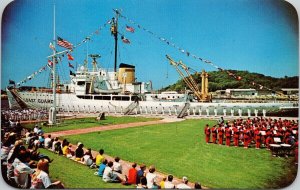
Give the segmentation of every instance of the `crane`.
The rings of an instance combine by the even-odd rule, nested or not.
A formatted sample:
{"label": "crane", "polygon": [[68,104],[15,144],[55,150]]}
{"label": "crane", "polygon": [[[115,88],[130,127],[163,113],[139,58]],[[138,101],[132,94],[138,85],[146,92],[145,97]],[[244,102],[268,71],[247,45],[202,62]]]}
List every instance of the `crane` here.
{"label": "crane", "polygon": [[[189,71],[189,69],[182,61],[176,62],[168,55],[166,55],[166,56],[170,63],[176,70],[187,85],[193,92],[198,100],[199,101],[203,100],[202,99],[202,96],[197,84],[193,78]],[[184,72],[182,71],[183,69],[184,71]],[[184,73],[185,71],[186,75]]]}

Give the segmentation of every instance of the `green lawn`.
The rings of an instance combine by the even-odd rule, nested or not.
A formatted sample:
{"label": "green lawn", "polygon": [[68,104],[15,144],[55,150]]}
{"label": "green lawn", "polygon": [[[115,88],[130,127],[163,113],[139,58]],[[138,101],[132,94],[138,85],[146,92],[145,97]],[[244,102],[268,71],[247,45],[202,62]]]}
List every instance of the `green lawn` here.
{"label": "green lawn", "polygon": [[[105,120],[101,120],[99,121],[95,120],[95,117],[87,118],[68,119],[64,120],[61,124],[58,125],[53,127],[43,126],[42,129],[43,129],[45,133],[49,133],[59,131],[76,129],[81,128],[88,128],[98,126],[107,125],[120,124],[124,123],[141,122],[155,120],[159,120],[158,118],[154,118],[134,117],[127,116],[121,117],[117,117],[107,116]],[[35,125],[36,124],[25,124],[24,127],[33,129]]]}
{"label": "green lawn", "polygon": [[204,138],[204,125],[207,123],[215,123],[215,121],[199,120],[188,120],[176,123],[160,124],[148,126],[109,131],[98,132],[65,137],[75,145],[79,140],[84,143],[85,147],[90,147],[94,150],[98,150],[103,147],[106,154],[113,156],[120,156],[121,159],[139,163],[144,163],[148,166],[153,164],[157,167],[158,171],[168,174],[172,174],[178,177],[187,176],[192,181],[199,181],[205,186],[212,188],[264,188],[269,187],[282,176],[286,175],[289,159],[272,157],[269,151],[264,149],[256,150],[253,148],[248,149],[222,146],[212,144],[206,145]]}
{"label": "green lawn", "polygon": [[95,169],[91,169],[88,167],[84,165],[71,160],[65,157],[61,156],[59,156],[47,150],[43,149],[39,149],[39,150],[42,154],[47,155],[52,159],[54,159],[54,160],[50,165],[50,176],[51,180],[55,180],[53,181],[60,180],[65,186],[65,187],[69,189],[74,188],[78,189],[79,187],[82,188],[127,188],[131,186],[126,186],[116,183],[106,183],[99,177],[94,175]]}

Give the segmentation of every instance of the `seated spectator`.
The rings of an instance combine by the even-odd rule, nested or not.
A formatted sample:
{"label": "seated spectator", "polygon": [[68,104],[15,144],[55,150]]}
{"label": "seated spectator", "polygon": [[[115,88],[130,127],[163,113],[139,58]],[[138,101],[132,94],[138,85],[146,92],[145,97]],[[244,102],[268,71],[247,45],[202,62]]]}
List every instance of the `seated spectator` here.
{"label": "seated spectator", "polygon": [[54,152],[60,155],[62,155],[63,154],[61,146],[61,143],[58,141],[59,142],[55,143],[55,147]]}
{"label": "seated spectator", "polygon": [[175,187],[176,186],[172,183],[173,179],[173,176],[172,175],[168,175],[167,180],[164,184],[164,188],[169,189],[174,189]]}
{"label": "seated spectator", "polygon": [[102,177],[105,169],[107,165],[107,161],[105,158],[104,160],[100,165],[98,170],[98,174],[101,178]]}
{"label": "seated spectator", "polygon": [[28,149],[33,149],[35,147],[35,143],[39,143],[38,142],[37,140],[36,142],[37,138],[33,133],[32,136],[29,141],[28,145]]}
{"label": "seated spectator", "polygon": [[44,147],[44,143],[45,139],[43,135],[39,136],[39,147],[42,148]]}
{"label": "seated spectator", "polygon": [[36,133],[39,135],[43,135],[44,134],[44,130],[43,132],[42,127],[39,127]]}
{"label": "seated spectator", "polygon": [[48,149],[51,148],[51,139],[52,141],[51,136],[50,134],[45,138],[44,143],[44,147]]}
{"label": "seated spectator", "polygon": [[43,159],[42,159],[38,162],[36,172],[32,175],[31,184],[31,189],[36,189],[55,188],[64,188],[63,184],[59,181],[54,182],[52,183],[49,177],[49,163],[47,160]]}
{"label": "seated spectator", "polygon": [[188,178],[184,176],[182,179],[182,183],[178,184],[176,188],[179,189],[191,189],[191,187],[187,185],[188,183]]}
{"label": "seated spectator", "polygon": [[138,164],[134,163],[132,164],[132,168],[129,169],[128,174],[128,179],[127,184],[137,184],[137,180],[136,182],[137,176],[137,170],[135,169],[137,165]]}
{"label": "seated spectator", "polygon": [[52,151],[55,152],[56,143],[58,142],[58,137],[55,137],[55,138],[52,144]]}
{"label": "seated spectator", "polygon": [[194,189],[202,189],[201,184],[198,182],[196,182],[194,186]]}
{"label": "seated spectator", "polygon": [[95,158],[94,160],[92,153],[91,148],[88,148],[86,153],[85,154],[85,155],[89,155],[91,160],[94,162],[95,162]]}
{"label": "seated spectator", "polygon": [[29,145],[30,140],[33,136],[32,132],[31,134],[30,132],[27,137],[25,139],[25,144],[28,145]]}
{"label": "seated spectator", "polygon": [[136,179],[137,183],[140,183],[141,177],[146,177],[145,173],[146,167],[144,164],[141,164],[140,167],[140,169],[137,173],[137,181]]}
{"label": "seated spectator", "polygon": [[34,138],[33,144],[33,148],[39,148],[40,147],[40,143],[39,138],[40,137],[36,136]]}
{"label": "seated spectator", "polygon": [[21,188],[26,189],[30,187],[30,175],[34,173],[35,171],[29,167],[31,161],[30,160],[30,153],[27,149],[27,151],[22,151],[17,158],[16,157],[13,163],[14,169],[14,178],[18,188]]}
{"label": "seated spectator", "polygon": [[39,129],[38,125],[34,125],[36,126],[34,127],[33,132],[37,134],[37,133]]}
{"label": "seated spectator", "polygon": [[84,155],[81,160],[85,165],[90,166],[94,163],[93,162],[91,155],[91,149],[88,149],[88,150]]}
{"label": "seated spectator", "polygon": [[142,176],[140,179],[140,182],[138,184],[137,189],[148,189],[147,186],[147,181],[146,177]]}
{"label": "seated spectator", "polygon": [[65,146],[68,141],[66,140],[68,139],[63,139],[62,143],[61,144],[62,148]]}
{"label": "seated spectator", "polygon": [[79,141],[78,146],[75,151],[75,160],[77,161],[81,161],[81,160],[84,155],[84,150],[83,149],[84,145],[80,142]]}
{"label": "seated spectator", "polygon": [[164,189],[165,187],[165,183],[167,178],[164,176],[162,180],[160,181],[159,186],[160,189]]}
{"label": "seated spectator", "polygon": [[111,161],[109,161],[104,171],[103,176],[103,181],[108,182],[114,183],[114,182],[116,183],[128,181],[125,179],[123,180],[117,173],[112,170],[113,164],[113,162]]}
{"label": "seated spectator", "polygon": [[150,188],[158,188],[157,179],[157,175],[155,173],[155,168],[154,166],[150,166],[149,168],[149,172],[146,175],[147,183],[147,187]]}
{"label": "seated spectator", "polygon": [[19,157],[21,153],[26,151],[26,149],[23,145],[23,144],[22,140],[19,140],[15,142],[15,145],[10,151],[7,158],[7,179],[11,182],[13,182],[14,176],[14,163],[16,158],[20,158]]}
{"label": "seated spectator", "polygon": [[99,153],[96,157],[96,161],[95,162],[97,167],[101,166],[100,165],[104,160],[105,159],[103,155],[104,154],[104,150],[102,148],[101,150],[100,148]]}
{"label": "seated spectator", "polygon": [[66,142],[65,145],[62,150],[63,155],[67,157],[68,158],[72,158],[73,155],[72,154],[70,148],[70,143],[68,142]]}
{"label": "seated spectator", "polygon": [[122,166],[119,162],[120,158],[119,157],[115,157],[115,162],[113,162],[113,168],[112,166],[113,171],[117,172],[121,174],[122,174]]}

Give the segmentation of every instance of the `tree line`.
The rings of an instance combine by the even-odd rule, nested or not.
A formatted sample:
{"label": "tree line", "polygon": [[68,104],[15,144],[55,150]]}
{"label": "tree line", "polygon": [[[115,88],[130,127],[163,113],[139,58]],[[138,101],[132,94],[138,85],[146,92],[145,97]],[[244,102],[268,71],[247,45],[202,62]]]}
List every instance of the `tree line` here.
{"label": "tree line", "polygon": [[[229,71],[237,76],[241,76],[242,78],[241,80],[237,80],[230,76],[225,72],[219,71],[212,71],[208,72],[209,78],[208,76],[209,84],[209,92],[213,92],[217,90],[234,89],[242,89],[251,88],[258,89],[258,85],[254,85],[248,81],[253,81],[257,84],[259,84],[274,90],[272,91],[277,91],[283,88],[298,88],[299,84],[299,76],[294,76],[290,77],[286,76],[282,78],[277,78],[257,73],[251,73],[247,71],[229,70]],[[182,92],[185,88],[189,89],[182,79],[173,84],[172,84],[160,90],[164,91],[175,91]],[[191,75],[198,85],[201,91],[201,73],[196,73]]]}

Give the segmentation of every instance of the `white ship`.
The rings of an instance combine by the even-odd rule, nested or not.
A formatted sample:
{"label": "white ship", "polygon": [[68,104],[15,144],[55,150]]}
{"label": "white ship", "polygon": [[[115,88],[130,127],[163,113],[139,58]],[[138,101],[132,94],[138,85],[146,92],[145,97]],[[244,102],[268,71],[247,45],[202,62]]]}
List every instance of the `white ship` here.
{"label": "white ship", "polygon": [[[89,55],[93,59],[92,68],[88,68],[87,63],[77,69],[76,73],[70,73],[70,82],[66,84],[56,85],[57,81],[54,64],[53,69],[53,89],[27,90],[22,90],[22,87],[18,88],[12,87],[7,88],[8,99],[10,108],[13,109],[39,108],[49,110],[54,104],[56,110],[66,112],[82,112],[89,113],[104,112],[124,114],[175,114],[182,118],[185,114],[194,115],[215,115],[220,114],[237,115],[256,114],[263,111],[280,109],[280,107],[293,107],[293,102],[266,102],[262,103],[244,102],[233,103],[227,102],[214,102],[211,99],[209,102],[199,101],[200,94],[195,94],[195,90],[187,91],[182,94],[175,92],[152,93],[152,82],[137,82],[135,76],[135,66],[121,63],[117,71],[117,47],[118,33],[117,29],[118,23],[118,11],[116,11],[116,18],[111,21],[111,31],[115,41],[115,63],[113,69],[107,69],[98,67],[97,62],[98,55]],[[52,57],[54,63],[59,52],[54,51]],[[205,89],[203,87],[200,93],[204,93]]]}

